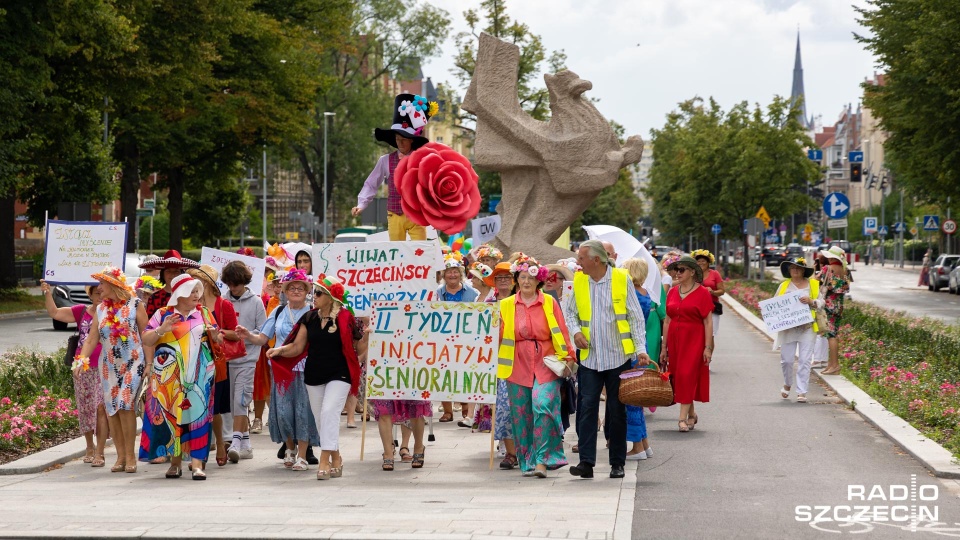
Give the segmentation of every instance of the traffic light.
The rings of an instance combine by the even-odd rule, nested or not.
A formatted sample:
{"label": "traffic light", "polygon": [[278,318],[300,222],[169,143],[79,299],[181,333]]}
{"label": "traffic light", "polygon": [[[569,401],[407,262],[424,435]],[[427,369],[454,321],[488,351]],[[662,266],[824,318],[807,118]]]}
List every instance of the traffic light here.
{"label": "traffic light", "polygon": [[877,180],[877,175],[871,173],[868,177],[867,189],[872,189],[876,186]]}
{"label": "traffic light", "polygon": [[850,164],[850,182],[862,182],[862,174],[863,164],[860,162],[854,162]]}

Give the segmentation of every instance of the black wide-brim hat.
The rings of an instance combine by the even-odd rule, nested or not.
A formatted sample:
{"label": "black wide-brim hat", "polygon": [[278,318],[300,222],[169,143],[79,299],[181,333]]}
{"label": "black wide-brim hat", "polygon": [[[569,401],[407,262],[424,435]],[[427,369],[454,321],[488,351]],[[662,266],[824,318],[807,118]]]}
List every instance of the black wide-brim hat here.
{"label": "black wide-brim hat", "polygon": [[805,261],[801,262],[801,258],[797,257],[793,257],[784,261],[780,266],[781,273],[783,277],[788,279],[791,278],[789,270],[791,265],[804,269],[804,278],[809,278],[813,275],[814,271],[813,267],[808,267],[805,263]]}
{"label": "black wide-brim hat", "polygon": [[[400,94],[395,97],[393,113],[393,122],[390,128],[375,128],[375,139],[397,148],[396,136],[399,135],[412,141],[414,151],[430,141],[422,135],[422,131],[429,119],[429,103],[426,98],[412,94]],[[414,126],[422,121],[424,123],[419,128]],[[422,116],[414,118],[417,114]]]}

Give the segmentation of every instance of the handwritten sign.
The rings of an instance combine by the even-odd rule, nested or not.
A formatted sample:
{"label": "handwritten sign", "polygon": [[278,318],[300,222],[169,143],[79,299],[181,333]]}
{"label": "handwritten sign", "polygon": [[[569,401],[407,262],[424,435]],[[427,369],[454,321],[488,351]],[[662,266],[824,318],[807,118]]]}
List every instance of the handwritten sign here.
{"label": "handwritten sign", "polygon": [[494,403],[496,399],[496,378],[499,324],[498,306],[490,303],[394,302],[375,302],[367,364],[367,396],[373,399],[400,399],[424,401],[432,400],[483,403]]}
{"label": "handwritten sign", "polygon": [[333,275],[342,281],[351,294],[349,301],[357,316],[367,316],[371,314],[372,303],[379,301],[412,302],[433,300],[438,286],[435,272],[442,268],[442,260],[439,244],[435,239],[425,241],[341,243],[313,244],[313,269],[316,274]]}
{"label": "handwritten sign", "polygon": [[90,275],[108,266],[124,269],[127,223],[67,221],[48,220],[46,230],[46,245],[44,269],[44,279],[49,283],[75,285],[95,284],[97,282]]}
{"label": "handwritten sign", "polygon": [[809,295],[807,291],[795,291],[780,296],[776,296],[767,300],[760,301],[759,306],[763,320],[769,331],[776,332],[808,324],[813,322],[811,306],[802,304],[799,299]]}
{"label": "handwritten sign", "polygon": [[474,245],[478,246],[493,240],[500,231],[502,224],[502,219],[500,215],[494,215],[481,218],[476,218],[471,221],[472,236]]}
{"label": "handwritten sign", "polygon": [[[220,250],[208,247],[202,247],[201,254],[200,263],[209,265],[215,269],[221,274],[224,267],[229,263],[236,260],[244,263],[252,271],[252,280],[248,287],[254,294],[258,294],[262,290],[265,267],[265,260],[257,258]],[[219,279],[217,283],[222,295],[226,295],[229,291],[228,287]]]}

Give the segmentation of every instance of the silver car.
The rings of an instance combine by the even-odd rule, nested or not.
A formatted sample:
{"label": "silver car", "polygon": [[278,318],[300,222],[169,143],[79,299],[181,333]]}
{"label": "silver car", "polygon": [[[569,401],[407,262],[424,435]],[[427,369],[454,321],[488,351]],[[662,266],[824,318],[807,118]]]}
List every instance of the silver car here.
{"label": "silver car", "polygon": [[957,259],[948,275],[948,291],[952,294],[956,294],[960,295],[960,259]]}
{"label": "silver car", "polygon": [[[51,287],[52,295],[57,308],[64,307],[71,307],[78,304],[89,305],[91,302],[87,294],[84,286],[76,285],[56,285]],[[140,255],[133,253],[127,253],[125,257],[124,266],[124,272],[127,277],[130,286],[142,275],[142,270],[138,267],[142,259]],[[52,320],[54,330],[64,330],[68,328],[68,323]]]}
{"label": "silver car", "polygon": [[929,270],[929,282],[928,289],[937,293],[942,288],[948,286],[949,280],[949,275],[956,262],[960,259],[960,255],[952,254],[940,254]]}

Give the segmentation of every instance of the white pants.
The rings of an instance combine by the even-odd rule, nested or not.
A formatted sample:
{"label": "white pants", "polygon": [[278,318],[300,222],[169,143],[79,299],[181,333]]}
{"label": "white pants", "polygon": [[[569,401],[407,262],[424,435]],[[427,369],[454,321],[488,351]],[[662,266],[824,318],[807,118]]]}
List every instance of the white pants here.
{"label": "white pants", "polygon": [[814,344],[809,340],[805,342],[799,341],[795,341],[782,344],[781,349],[781,366],[783,374],[785,386],[794,387],[794,358],[799,348],[799,357],[796,369],[796,390],[797,394],[807,394]]}
{"label": "white pants", "polygon": [[320,440],[321,451],[339,451],[339,441],[340,417],[350,390],[350,384],[342,381],[332,381],[324,385],[313,386],[306,385],[310,406],[314,416]]}
{"label": "white pants", "polygon": [[720,315],[716,314],[717,313],[713,313],[711,314],[712,318],[713,334],[714,338],[717,334],[719,329],[720,321]]}
{"label": "white pants", "polygon": [[821,362],[825,362],[828,361],[829,353],[828,344],[828,340],[822,336],[817,335],[814,346],[813,355],[814,360]]}

